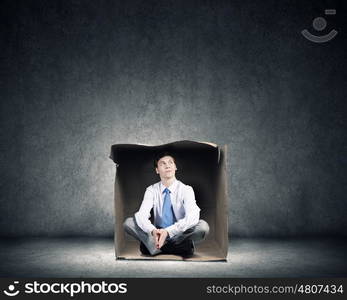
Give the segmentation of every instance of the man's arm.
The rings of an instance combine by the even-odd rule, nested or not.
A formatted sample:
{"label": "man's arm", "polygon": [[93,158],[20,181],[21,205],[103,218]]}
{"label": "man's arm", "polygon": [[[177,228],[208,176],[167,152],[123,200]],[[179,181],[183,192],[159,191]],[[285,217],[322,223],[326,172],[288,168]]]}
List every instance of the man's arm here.
{"label": "man's arm", "polygon": [[142,203],[138,212],[136,212],[134,216],[138,225],[144,232],[148,233],[152,233],[152,231],[157,228],[149,221],[151,209],[153,208],[153,203],[154,199],[152,189],[151,187],[148,187],[145,192],[144,197]]}
{"label": "man's arm", "polygon": [[193,189],[191,186],[186,186],[187,190],[185,191],[184,198],[185,217],[172,225],[164,229],[168,230],[167,231],[170,237],[171,238],[179,233],[183,232],[192,227],[198,224],[200,217],[200,208],[197,206]]}

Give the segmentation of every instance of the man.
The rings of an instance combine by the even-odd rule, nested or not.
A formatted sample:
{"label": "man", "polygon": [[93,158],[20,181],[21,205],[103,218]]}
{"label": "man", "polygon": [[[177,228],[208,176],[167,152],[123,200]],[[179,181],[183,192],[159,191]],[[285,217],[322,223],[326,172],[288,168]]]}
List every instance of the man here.
{"label": "man", "polygon": [[[197,206],[193,189],[191,186],[187,185],[176,179],[175,174],[177,169],[174,157],[168,153],[162,153],[156,157],[154,164],[156,173],[160,176],[161,181],[147,187],[140,209],[135,213],[134,217],[127,218],[123,224],[125,231],[136,239],[140,241],[140,250],[142,254],[151,255],[155,255],[160,253],[181,255],[186,258],[193,255],[195,248],[194,243],[204,240],[209,231],[209,226],[206,221],[200,219],[200,208]],[[153,208],[154,223],[153,225],[149,219]]]}

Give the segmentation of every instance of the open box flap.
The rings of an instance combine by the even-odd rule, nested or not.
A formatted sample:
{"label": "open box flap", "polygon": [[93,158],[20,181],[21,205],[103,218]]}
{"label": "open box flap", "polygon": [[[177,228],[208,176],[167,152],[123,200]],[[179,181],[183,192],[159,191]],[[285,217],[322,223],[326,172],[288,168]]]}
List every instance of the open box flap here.
{"label": "open box flap", "polygon": [[111,152],[109,158],[112,159],[117,166],[120,164],[120,154],[124,151],[147,151],[145,150],[154,151],[159,151],[157,152],[166,151],[172,152],[174,153],[181,150],[185,149],[192,149],[192,150],[200,148],[209,148],[213,151],[215,151],[217,164],[220,160],[220,149],[217,144],[212,143],[208,142],[196,141],[183,140],[179,141],[160,145],[136,144],[115,144],[111,146]]}

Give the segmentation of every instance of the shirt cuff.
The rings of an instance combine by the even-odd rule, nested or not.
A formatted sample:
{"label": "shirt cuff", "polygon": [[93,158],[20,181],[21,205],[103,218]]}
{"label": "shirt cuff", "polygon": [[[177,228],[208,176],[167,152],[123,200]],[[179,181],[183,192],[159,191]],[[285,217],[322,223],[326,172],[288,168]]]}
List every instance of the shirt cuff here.
{"label": "shirt cuff", "polygon": [[165,231],[166,229],[168,233],[170,238],[171,238],[177,234],[178,233],[176,228],[174,227],[176,227],[174,224],[170,226],[165,228]]}
{"label": "shirt cuff", "polygon": [[152,224],[150,224],[147,229],[149,234],[151,234],[154,229],[156,229],[156,227]]}

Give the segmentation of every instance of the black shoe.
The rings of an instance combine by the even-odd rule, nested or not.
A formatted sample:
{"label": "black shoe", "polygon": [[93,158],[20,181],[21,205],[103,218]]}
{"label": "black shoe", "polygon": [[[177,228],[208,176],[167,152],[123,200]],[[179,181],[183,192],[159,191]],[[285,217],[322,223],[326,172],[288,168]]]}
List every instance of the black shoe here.
{"label": "black shoe", "polygon": [[194,253],[194,246],[192,240],[188,239],[187,239],[179,243],[174,243],[170,240],[168,240],[166,244],[162,246],[161,251],[162,249],[162,253],[169,254],[181,255],[184,258],[191,257]]}
{"label": "black shoe", "polygon": [[140,242],[140,250],[142,254],[146,255],[150,255],[150,253],[146,246],[145,246],[143,242]]}
{"label": "black shoe", "polygon": [[193,256],[194,252],[194,245],[192,240],[188,239],[186,240],[187,242],[185,247],[185,251],[181,254],[183,258],[188,258],[192,256]]}

